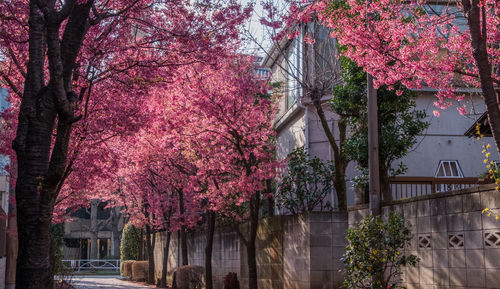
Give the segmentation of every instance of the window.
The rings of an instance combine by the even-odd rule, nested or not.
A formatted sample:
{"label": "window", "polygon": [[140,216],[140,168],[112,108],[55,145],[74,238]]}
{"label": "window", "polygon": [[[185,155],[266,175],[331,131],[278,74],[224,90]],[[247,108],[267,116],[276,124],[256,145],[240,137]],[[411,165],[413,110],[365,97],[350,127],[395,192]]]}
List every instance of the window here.
{"label": "window", "polygon": [[[441,160],[438,167],[436,174],[436,178],[463,178],[463,174],[460,168],[458,161],[454,160]],[[462,189],[466,187],[464,184],[458,184],[453,182],[451,183],[446,182],[442,183],[435,184],[435,192],[444,192]]]}
{"label": "window", "polygon": [[435,16],[433,15],[440,16],[443,14],[449,15],[454,18],[453,25],[457,26],[462,32],[466,31],[468,28],[467,24],[467,20],[464,16],[462,9],[456,6],[452,5],[426,4],[423,8],[428,15]]}
{"label": "window", "polygon": [[463,176],[462,172],[458,163],[458,161],[454,160],[441,160],[439,164],[438,169],[436,173],[436,177],[451,178],[449,177],[463,178]]}
{"label": "window", "polygon": [[302,33],[294,39],[293,39],[288,49],[287,54],[287,82],[286,93],[287,97],[286,102],[286,109],[288,109],[295,103],[301,92],[301,87],[299,79],[301,75],[302,69],[302,37],[303,39]]}
{"label": "window", "polygon": [[255,71],[256,76],[258,79],[265,80],[269,79],[269,78],[271,74],[270,70],[267,68],[256,68]]}

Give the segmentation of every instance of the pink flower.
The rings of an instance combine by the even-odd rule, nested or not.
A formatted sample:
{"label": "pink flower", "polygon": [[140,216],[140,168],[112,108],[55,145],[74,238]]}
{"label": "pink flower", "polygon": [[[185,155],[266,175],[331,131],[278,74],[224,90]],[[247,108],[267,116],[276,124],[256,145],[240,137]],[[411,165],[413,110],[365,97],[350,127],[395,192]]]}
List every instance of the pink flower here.
{"label": "pink flower", "polygon": [[308,44],[312,44],[311,45],[315,43],[315,39],[308,34],[307,33],[304,37],[304,42]]}
{"label": "pink flower", "polygon": [[299,35],[301,33],[297,30],[294,31],[294,32],[287,34],[288,39],[293,39]]}

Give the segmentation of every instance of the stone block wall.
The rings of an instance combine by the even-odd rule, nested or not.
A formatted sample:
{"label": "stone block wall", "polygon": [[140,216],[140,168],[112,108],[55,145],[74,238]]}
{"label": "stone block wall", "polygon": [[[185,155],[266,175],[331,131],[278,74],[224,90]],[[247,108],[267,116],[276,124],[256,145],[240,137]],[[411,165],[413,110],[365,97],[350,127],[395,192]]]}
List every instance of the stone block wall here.
{"label": "stone block wall", "polygon": [[[493,186],[488,185],[466,190],[425,196],[417,198],[392,202],[382,207],[382,214],[386,215],[391,211],[401,212],[412,225],[413,238],[411,244],[405,249],[406,253],[417,255],[421,260],[417,268],[405,268],[403,277],[407,288],[438,288],[449,289],[482,288],[500,288],[500,220],[496,220],[494,213],[500,214],[500,192],[495,191]],[[349,226],[353,225],[369,213],[365,207],[352,208],[349,214]],[[481,211],[486,208],[493,213],[489,216]]]}
{"label": "stone block wall", "polygon": [[347,229],[347,215],[339,213],[331,214],[322,214],[312,213],[309,221],[310,231],[309,237],[310,241],[310,253],[311,257],[310,276],[311,289],[341,288],[343,281],[343,276],[342,272],[343,266],[341,259],[345,251],[346,243],[345,236]]}
{"label": "stone block wall", "polygon": [[[257,264],[259,289],[323,289],[340,288],[343,278],[339,271],[342,265],[340,259],[345,249],[345,232],[347,228],[347,215],[336,213],[312,213],[298,216],[279,216],[261,219],[257,235],[256,245],[257,249]],[[212,261],[214,283],[215,289],[223,289],[223,278],[230,272],[236,272],[242,289],[248,289],[248,276],[246,247],[240,240],[236,232],[231,231],[217,230],[214,237],[214,249]],[[188,235],[189,264],[204,266],[204,251],[206,240],[204,232],[193,232]],[[169,252],[168,272],[171,281],[173,271],[180,263],[180,251],[177,234],[173,234]],[[166,232],[157,233],[157,238],[155,250],[155,272],[156,278],[160,278],[162,269],[162,262],[166,237]],[[244,233],[246,228],[242,225],[241,229]]]}
{"label": "stone block wall", "polygon": [[[223,278],[230,272],[234,272],[238,274],[238,278],[240,278],[240,259],[239,238],[235,232],[217,231],[214,236],[212,265],[214,284],[215,288],[223,288]],[[205,266],[204,261],[204,253],[206,242],[206,237],[204,232],[192,232],[188,234],[187,242],[188,244],[188,254],[189,264],[194,265]],[[182,264],[182,260],[178,235],[174,232],[171,237],[171,241],[169,249],[168,264],[168,273],[167,278],[169,285],[172,281],[173,273],[178,266]],[[155,279],[161,278],[163,259],[166,240],[166,232],[161,232],[156,234],[155,253]]]}
{"label": "stone block wall", "polygon": [[290,216],[284,219],[283,226],[283,253],[284,257],[283,262],[283,274],[284,288],[289,289],[310,289],[310,245],[309,234],[310,230],[309,223],[309,217],[306,215],[301,215],[299,216]]}

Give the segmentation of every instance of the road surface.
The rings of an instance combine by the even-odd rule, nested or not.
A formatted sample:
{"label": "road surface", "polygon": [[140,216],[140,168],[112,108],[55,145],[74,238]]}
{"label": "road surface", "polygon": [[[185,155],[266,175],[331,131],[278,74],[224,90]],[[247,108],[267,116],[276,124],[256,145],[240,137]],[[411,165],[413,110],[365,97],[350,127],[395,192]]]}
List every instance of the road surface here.
{"label": "road surface", "polygon": [[154,287],[149,287],[142,284],[128,281],[124,281],[120,280],[120,276],[116,275],[110,276],[73,276],[71,284],[77,289],[145,289],[156,288]]}

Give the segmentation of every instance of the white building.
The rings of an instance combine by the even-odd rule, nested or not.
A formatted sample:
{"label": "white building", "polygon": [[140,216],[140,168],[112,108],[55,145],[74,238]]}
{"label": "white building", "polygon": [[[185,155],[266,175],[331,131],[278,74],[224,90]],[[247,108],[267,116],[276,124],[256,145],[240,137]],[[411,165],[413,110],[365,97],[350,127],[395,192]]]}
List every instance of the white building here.
{"label": "white building", "polygon": [[[475,179],[488,170],[483,162],[482,147],[483,143],[495,144],[490,136],[480,141],[464,135],[467,130],[474,126],[476,121],[485,111],[484,102],[479,94],[473,90],[465,91],[469,96],[461,103],[466,105],[469,114],[462,116],[453,107],[441,112],[440,117],[435,117],[433,111],[437,109],[433,104],[436,98],[432,89],[419,90],[415,109],[426,111],[429,128],[419,137],[417,145],[401,160],[408,168],[405,175],[400,177],[401,186],[396,185],[396,179],[392,186],[394,198],[399,198],[430,193],[432,186],[436,191],[460,187],[466,187],[471,184],[436,184],[431,182],[444,182],[454,178],[454,183],[475,183]],[[306,44],[301,36],[291,39],[285,39],[279,44],[272,47],[263,62],[263,66],[270,68],[272,73],[271,82],[281,82],[282,89],[276,94],[279,107],[279,111],[276,119],[277,139],[277,157],[282,160],[296,147],[305,146],[311,156],[316,156],[324,160],[333,160],[333,153],[314,107],[308,97],[304,96],[303,87],[315,80],[315,66],[323,69],[322,73],[329,76],[330,88],[342,82],[337,75],[340,67],[335,61],[338,57],[334,40],[327,37],[328,33],[324,27],[316,28],[311,24],[301,30],[316,31],[315,44]],[[338,143],[337,115],[333,113],[327,101],[335,96],[330,93],[322,98],[323,108],[330,127]],[[354,190],[350,180],[358,174],[352,161],[347,168],[348,205],[354,205]],[[500,160],[496,152],[492,149],[492,160]],[[325,66],[319,62],[329,59],[331,63]],[[327,53],[320,57],[314,54],[319,52]],[[314,49],[313,45],[321,46]],[[399,161],[392,163],[397,166]],[[335,198],[332,193],[331,200]]]}

